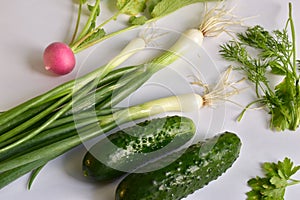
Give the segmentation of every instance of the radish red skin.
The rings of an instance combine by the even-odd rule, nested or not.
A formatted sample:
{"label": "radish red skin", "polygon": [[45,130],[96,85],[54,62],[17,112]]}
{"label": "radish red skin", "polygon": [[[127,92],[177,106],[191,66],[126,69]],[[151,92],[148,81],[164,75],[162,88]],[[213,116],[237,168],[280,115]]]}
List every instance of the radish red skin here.
{"label": "radish red skin", "polygon": [[44,63],[46,70],[49,70],[59,75],[64,75],[69,73],[74,69],[76,62],[74,54],[72,50],[67,44],[60,42],[54,42],[47,46],[44,52],[43,57]]}

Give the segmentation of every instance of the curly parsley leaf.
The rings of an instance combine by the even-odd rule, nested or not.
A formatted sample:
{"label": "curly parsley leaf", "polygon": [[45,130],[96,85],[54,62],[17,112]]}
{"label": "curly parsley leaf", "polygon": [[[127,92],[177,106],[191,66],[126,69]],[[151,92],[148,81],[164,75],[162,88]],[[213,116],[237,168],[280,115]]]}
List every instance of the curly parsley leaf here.
{"label": "curly parsley leaf", "polygon": [[[287,24],[290,25],[292,36],[292,41],[290,41],[287,28],[289,26],[282,30],[276,30],[272,32],[266,31],[262,26],[257,26],[249,28],[243,33],[237,34],[237,39],[221,46],[220,52],[223,57],[238,64],[236,68],[245,72],[249,80],[255,84],[256,92],[258,100],[251,102],[239,117],[240,120],[245,111],[250,106],[257,102],[261,103],[268,108],[271,118],[270,127],[275,130],[282,131],[287,129],[292,130],[296,130],[300,124],[300,86],[299,63],[296,62],[295,55],[295,30],[290,16]],[[283,81],[274,87],[270,85],[267,75],[269,71],[274,74],[283,76]],[[291,14],[291,3],[290,6],[290,12]]]}
{"label": "curly parsley leaf", "polygon": [[247,200],[255,200],[259,199],[270,200],[284,200],[284,195],[287,187],[291,185],[300,183],[298,180],[291,179],[291,176],[295,174],[300,168],[300,166],[294,166],[294,163],[288,158],[286,158],[282,161],[278,161],[278,163],[271,163],[267,162],[263,163],[262,168],[264,172],[265,176],[263,177],[256,177],[249,180],[248,183],[252,190],[246,193],[247,195]]}

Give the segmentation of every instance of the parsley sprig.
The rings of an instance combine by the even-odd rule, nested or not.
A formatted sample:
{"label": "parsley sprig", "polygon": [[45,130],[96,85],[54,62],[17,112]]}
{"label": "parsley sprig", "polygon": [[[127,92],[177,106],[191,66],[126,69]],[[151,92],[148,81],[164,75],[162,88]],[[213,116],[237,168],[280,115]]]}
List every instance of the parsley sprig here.
{"label": "parsley sprig", "polygon": [[[296,60],[296,47],[295,30],[292,15],[292,4],[289,2],[289,16],[285,28],[282,30],[276,30],[272,32],[266,31],[262,26],[257,26],[249,28],[243,33],[237,34],[237,39],[221,46],[220,54],[229,61],[233,61],[239,64],[238,69],[244,71],[248,77],[249,80],[255,84],[257,99],[249,104],[243,111],[239,117],[240,121],[246,110],[254,104],[259,103],[267,107],[271,116],[271,121],[270,125],[272,129],[282,131],[287,129],[291,130],[295,130],[299,127],[300,121],[300,88],[299,84],[300,76],[299,77],[300,67],[299,60]],[[283,76],[283,81],[274,87],[272,87],[266,75],[268,72]],[[288,31],[290,30],[292,39],[290,41]]]}
{"label": "parsley sprig", "polygon": [[295,174],[300,168],[300,166],[294,166],[294,163],[288,158],[286,158],[282,161],[278,161],[278,163],[271,163],[267,162],[263,163],[262,167],[264,171],[265,175],[264,177],[259,177],[253,178],[248,181],[248,185],[253,189],[247,193],[247,200],[256,200],[260,199],[269,200],[283,200],[286,189],[289,186],[300,183],[300,181],[292,179],[291,176]]}

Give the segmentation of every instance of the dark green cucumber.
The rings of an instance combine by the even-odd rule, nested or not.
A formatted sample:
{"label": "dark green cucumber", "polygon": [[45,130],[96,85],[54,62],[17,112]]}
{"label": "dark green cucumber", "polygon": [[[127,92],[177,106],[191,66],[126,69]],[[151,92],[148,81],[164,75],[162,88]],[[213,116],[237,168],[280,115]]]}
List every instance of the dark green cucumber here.
{"label": "dark green cucumber", "polygon": [[83,161],[83,167],[84,175],[93,179],[100,181],[110,181],[115,179],[128,172],[131,172],[142,165],[149,160],[156,158],[183,145],[192,139],[195,133],[195,126],[192,120],[186,117],[174,116],[168,116],[170,117],[159,118],[146,121],[139,123],[132,127],[126,128],[108,136],[108,137],[101,140],[93,146],[85,155]]}
{"label": "dark green cucumber", "polygon": [[[134,173],[130,174],[121,181],[116,190],[116,200],[178,200],[183,198],[206,185],[211,181],[215,180],[229,168],[230,168],[239,155],[241,144],[241,142],[238,136],[232,133],[226,132],[210,139],[190,146],[184,152],[182,151],[177,152],[177,154],[183,153],[178,159],[167,166],[160,169],[143,173]],[[174,154],[166,156],[162,161],[157,161],[152,165],[159,165],[163,162],[167,162]]]}

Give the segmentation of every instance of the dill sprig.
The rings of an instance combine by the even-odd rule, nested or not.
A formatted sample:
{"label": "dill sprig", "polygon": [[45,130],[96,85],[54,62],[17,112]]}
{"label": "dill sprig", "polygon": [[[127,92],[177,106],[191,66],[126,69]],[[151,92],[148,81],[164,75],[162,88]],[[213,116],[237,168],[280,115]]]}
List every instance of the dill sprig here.
{"label": "dill sprig", "polygon": [[[247,29],[244,33],[238,33],[236,39],[221,46],[220,52],[222,57],[239,65],[235,68],[244,72],[245,72],[250,82],[255,83],[256,93],[258,99],[248,104],[239,117],[239,121],[242,118],[246,110],[255,103],[260,103],[267,107],[271,116],[271,120],[270,124],[271,128],[280,131],[288,129],[291,130],[295,130],[299,127],[300,119],[300,90],[299,81],[300,61],[296,59],[296,47],[295,30],[292,15],[292,4],[289,2],[289,16],[285,28],[282,30],[277,30],[270,32],[258,25]],[[274,87],[272,87],[266,75],[269,71],[270,73],[283,76],[283,80]],[[291,36],[291,40],[289,37],[289,32]]]}

